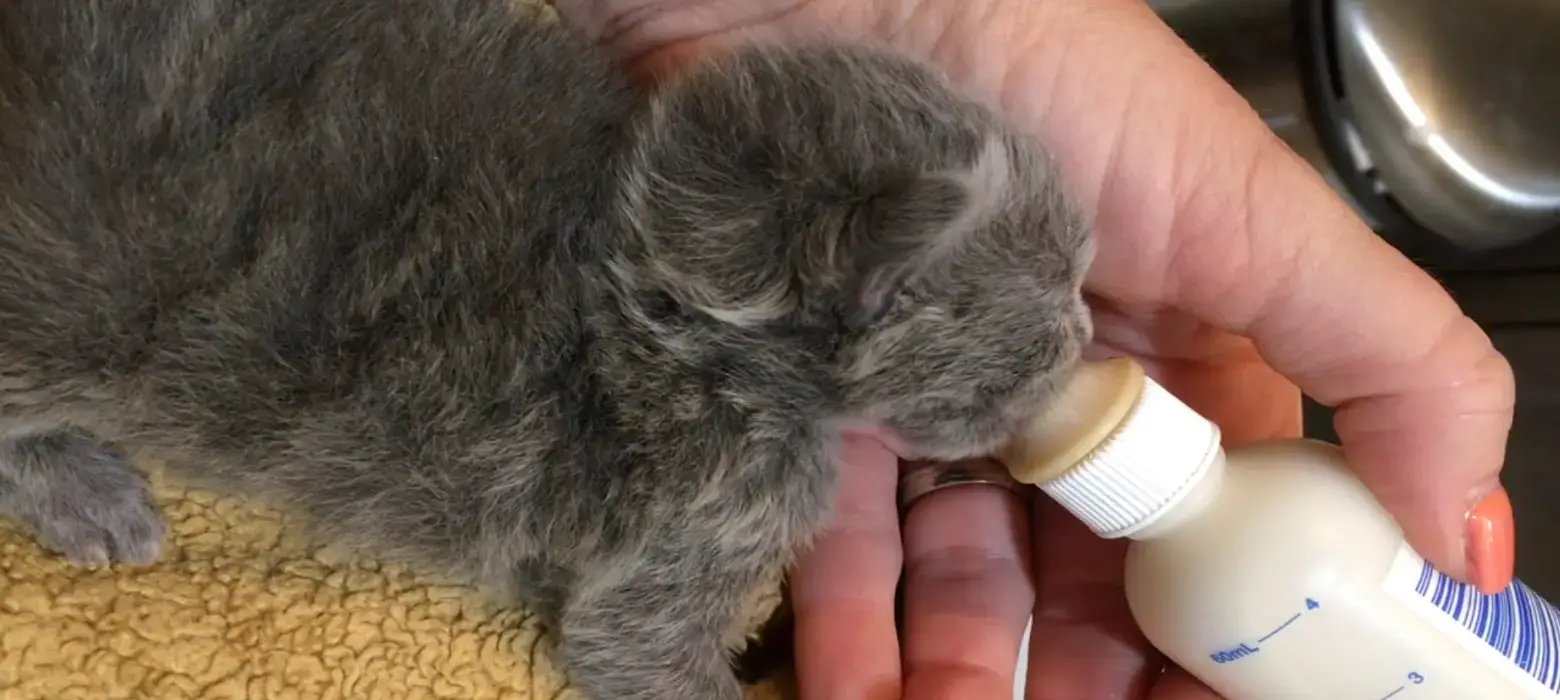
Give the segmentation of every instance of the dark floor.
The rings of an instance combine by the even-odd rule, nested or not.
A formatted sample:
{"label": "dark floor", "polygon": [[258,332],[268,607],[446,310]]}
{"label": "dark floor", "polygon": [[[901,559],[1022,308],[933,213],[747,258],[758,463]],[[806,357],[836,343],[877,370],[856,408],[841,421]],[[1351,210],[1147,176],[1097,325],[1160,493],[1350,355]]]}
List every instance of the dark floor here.
{"label": "dark floor", "polygon": [[[1560,599],[1560,517],[1554,504],[1560,501],[1560,411],[1560,234],[1533,247],[1474,265],[1462,265],[1459,270],[1434,272],[1474,319],[1482,325],[1513,364],[1518,386],[1515,426],[1509,443],[1506,482],[1514,503],[1518,524],[1518,575],[1548,599]],[[1315,407],[1308,419],[1308,432],[1323,439],[1332,437],[1325,410]]]}

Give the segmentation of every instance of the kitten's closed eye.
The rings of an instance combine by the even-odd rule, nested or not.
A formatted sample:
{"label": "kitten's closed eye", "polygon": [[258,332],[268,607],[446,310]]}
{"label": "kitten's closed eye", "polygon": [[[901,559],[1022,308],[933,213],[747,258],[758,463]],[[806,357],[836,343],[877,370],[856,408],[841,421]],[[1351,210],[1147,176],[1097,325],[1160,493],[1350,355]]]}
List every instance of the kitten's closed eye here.
{"label": "kitten's closed eye", "polygon": [[638,295],[640,306],[644,311],[648,319],[654,322],[664,322],[672,320],[678,316],[680,312],[676,301],[665,290],[647,290]]}

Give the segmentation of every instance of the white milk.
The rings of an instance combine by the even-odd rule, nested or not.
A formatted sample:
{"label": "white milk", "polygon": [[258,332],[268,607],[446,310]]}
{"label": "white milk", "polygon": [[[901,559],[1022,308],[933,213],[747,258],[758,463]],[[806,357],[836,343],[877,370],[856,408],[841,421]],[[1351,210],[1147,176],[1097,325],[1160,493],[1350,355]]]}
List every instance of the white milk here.
{"label": "white milk", "polygon": [[1149,640],[1171,659],[1229,700],[1514,700],[1560,697],[1560,612],[1519,583],[1489,597],[1432,569],[1404,541],[1401,529],[1349,470],[1336,446],[1304,440],[1279,441],[1229,450],[1220,449],[1218,429],[1143,375],[1142,367],[1126,359],[1086,365],[1053,412],[1003,458],[1018,479],[1036,484],[1103,537],[1131,537],[1126,574],[1127,597],[1133,613]]}

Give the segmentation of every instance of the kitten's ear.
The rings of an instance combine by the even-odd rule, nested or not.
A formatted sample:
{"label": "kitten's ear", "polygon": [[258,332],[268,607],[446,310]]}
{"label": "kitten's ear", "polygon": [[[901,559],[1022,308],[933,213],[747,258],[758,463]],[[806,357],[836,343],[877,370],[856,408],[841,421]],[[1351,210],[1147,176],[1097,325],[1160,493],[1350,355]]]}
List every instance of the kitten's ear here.
{"label": "kitten's ear", "polygon": [[864,204],[854,219],[851,284],[846,291],[844,315],[847,326],[858,330],[879,320],[889,311],[901,289],[940,260],[953,255],[973,232],[989,223],[1006,197],[1011,171],[999,147],[988,148],[972,168],[962,171],[917,174],[888,185]]}

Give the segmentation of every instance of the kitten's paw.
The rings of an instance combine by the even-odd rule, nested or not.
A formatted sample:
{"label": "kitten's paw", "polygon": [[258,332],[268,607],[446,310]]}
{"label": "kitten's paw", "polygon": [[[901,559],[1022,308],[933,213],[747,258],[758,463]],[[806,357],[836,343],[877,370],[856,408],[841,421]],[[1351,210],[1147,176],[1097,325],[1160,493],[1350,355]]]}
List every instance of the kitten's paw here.
{"label": "kitten's paw", "polygon": [[10,487],[1,499],[5,511],[32,527],[40,543],[79,565],[94,566],[115,563],[142,565],[156,561],[161,555],[166,528],[165,520],[151,499],[150,486],[143,474],[124,456],[86,436],[67,432],[51,432],[18,438],[0,450]]}
{"label": "kitten's paw", "polygon": [[40,544],[63,555],[74,564],[85,566],[99,566],[111,563],[146,565],[160,559],[166,526],[160,512],[140,493],[94,493],[76,494],[77,501],[74,507],[45,514],[34,523]]}

